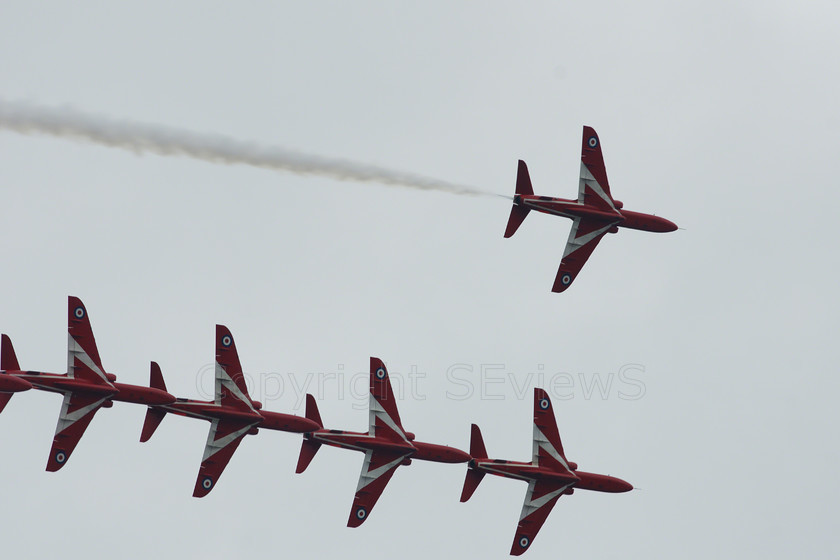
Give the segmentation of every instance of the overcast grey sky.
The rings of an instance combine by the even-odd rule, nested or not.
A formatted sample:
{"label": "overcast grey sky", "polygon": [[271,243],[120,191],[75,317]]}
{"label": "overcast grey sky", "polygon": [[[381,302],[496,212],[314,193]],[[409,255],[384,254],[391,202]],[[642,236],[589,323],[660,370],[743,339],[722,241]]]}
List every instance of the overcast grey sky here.
{"label": "overcast grey sky", "polygon": [[[537,194],[576,196],[582,125],[594,126],[600,136],[613,194],[627,209],[664,215],[686,229],[667,235],[628,231],[606,238],[566,294],[549,292],[571,222],[532,214],[512,239],[502,239],[510,203],[499,197],[470,197],[133,152],[0,129],[0,330],[12,336],[22,368],[61,372],[66,364],[66,297],[72,293],[86,303],[104,366],[126,383],[147,384],[149,359],[159,361],[172,394],[205,398],[216,322],[231,328],[256,397],[270,410],[302,414],[301,390],[315,391],[326,427],[364,429],[364,385],[369,355],[381,357],[407,389],[399,405],[404,426],[422,440],[468,448],[469,423],[479,423],[492,456],[525,461],[530,455],[532,387],[549,388],[567,455],[583,469],[622,477],[640,489],[620,496],[580,491],[559,501],[527,557],[837,557],[838,379],[833,351],[838,328],[836,207],[840,133],[837,5],[827,2],[582,3],[578,5],[426,2],[416,8],[382,2],[245,3],[38,3],[5,1],[0,8],[0,97],[226,137],[401,171],[505,195],[513,192],[517,158],[527,160]],[[190,497],[208,428],[204,422],[170,416],[148,444],[138,443],[144,408],[121,403],[98,413],[67,466],[58,473],[43,472],[61,401],[58,396],[32,391],[15,396],[0,417],[0,519],[8,552],[16,557],[81,557],[108,552],[124,557],[266,555],[366,558],[507,555],[527,485],[488,476],[469,503],[458,503],[465,466],[416,463],[397,472],[364,527],[345,527],[363,455],[323,448],[304,475],[294,475],[300,436],[264,431],[243,441],[213,493],[201,500]]]}

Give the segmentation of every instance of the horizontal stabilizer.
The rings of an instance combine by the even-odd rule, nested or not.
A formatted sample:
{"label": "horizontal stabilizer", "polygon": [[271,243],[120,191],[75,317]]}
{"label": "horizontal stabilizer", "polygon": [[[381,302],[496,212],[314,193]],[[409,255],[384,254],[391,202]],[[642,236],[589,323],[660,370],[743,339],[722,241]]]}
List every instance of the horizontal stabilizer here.
{"label": "horizontal stabilizer", "polygon": [[156,362],[152,361],[150,365],[150,387],[156,389],[167,391],[160,367]]}
{"label": "horizontal stabilizer", "polygon": [[460,500],[462,502],[468,501],[475,491],[485,474],[485,472],[470,468],[467,471],[465,480]]}
{"label": "horizontal stabilizer", "polygon": [[529,174],[525,161],[519,160],[516,184],[516,196],[514,199],[514,204],[510,214],[504,237],[508,238],[512,237],[529,213],[530,209],[519,204],[520,200],[518,195],[533,195],[533,191]]}
{"label": "horizontal stabilizer", "polygon": [[321,445],[319,442],[313,441],[305,438],[302,445],[298,463],[295,472],[300,473],[304,472],[313,459]]}
{"label": "horizontal stabilizer", "polygon": [[534,194],[527,166],[523,160],[519,160],[516,185],[516,194],[523,195],[532,195]]}
{"label": "horizontal stabilizer", "polygon": [[513,236],[527,216],[530,211],[530,208],[523,206],[514,204],[511,210],[508,223],[505,232],[504,237],[509,238]]}
{"label": "horizontal stabilizer", "polygon": [[471,429],[470,454],[473,459],[486,459],[488,456],[480,429],[476,424],[472,424]]}
{"label": "horizontal stabilizer", "polygon": [[0,392],[0,412],[2,412],[10,400],[13,395],[14,394],[10,393]]}
{"label": "horizontal stabilizer", "polygon": [[0,344],[0,370],[9,371],[19,371],[20,367],[10,338],[7,334],[2,334],[2,341]]}
{"label": "horizontal stabilizer", "polygon": [[158,408],[148,407],[141,435],[140,440],[141,442],[145,442],[149,440],[166,415],[166,411]]}
{"label": "horizontal stabilizer", "polygon": [[306,394],[306,402],[305,417],[308,419],[317,423],[319,427],[323,427],[323,425],[319,412],[315,398],[310,394]]}
{"label": "horizontal stabilizer", "polygon": [[[484,472],[471,467],[467,471],[465,480],[460,500],[462,502],[468,501],[479,485],[485,474]],[[470,454],[472,459],[471,463],[477,459],[486,459],[488,456],[479,427],[475,424],[471,424]]]}

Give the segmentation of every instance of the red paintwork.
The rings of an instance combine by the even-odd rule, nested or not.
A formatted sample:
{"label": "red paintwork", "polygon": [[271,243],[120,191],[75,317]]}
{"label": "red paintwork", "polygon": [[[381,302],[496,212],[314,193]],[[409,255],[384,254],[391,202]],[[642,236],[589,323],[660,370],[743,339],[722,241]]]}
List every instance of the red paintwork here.
{"label": "red paintwork", "polygon": [[287,414],[260,410],[260,415],[264,418],[260,427],[265,429],[289,432],[298,433],[302,433],[317,430],[320,426],[313,421],[303,417]]}
{"label": "red paintwork", "polygon": [[574,221],[552,289],[556,293],[564,291],[570,286],[605,233],[617,233],[620,228],[625,228],[653,232],[670,232],[678,229],[674,223],[658,216],[625,210],[622,202],[614,200],[611,195],[599,138],[593,128],[584,126],[583,133],[578,199],[574,200],[534,195],[529,173],[525,161],[519,160],[515,195],[504,237],[508,238],[514,235],[531,210],[569,218]]}
{"label": "red paintwork", "polygon": [[[156,404],[174,402],[175,397],[161,390],[128,384],[115,383],[116,375],[105,372],[102,367],[86,308],[78,297],[68,296],[68,332],[70,339],[68,350],[68,372],[62,374],[21,370],[10,338],[4,334],[0,346],[0,366],[6,372],[1,378],[9,383],[13,377],[23,386],[62,394],[65,398],[47,465],[47,471],[57,471],[66,463],[96,412],[101,408],[110,408],[115,400],[144,404]],[[6,394],[0,400],[0,412],[6,404],[10,395]]]}
{"label": "red paintwork", "polygon": [[21,377],[8,374],[4,371],[0,371],[0,392],[5,392],[10,393],[15,392],[19,392],[31,389],[32,385],[27,381]]}
{"label": "red paintwork", "polygon": [[533,195],[514,195],[514,204],[523,206],[544,213],[572,218],[580,217],[593,220],[605,224],[618,221],[616,225],[620,228],[624,228],[663,233],[675,231],[679,228],[673,222],[661,217],[622,209],[617,212],[609,212],[600,207],[584,205],[574,200]]}
{"label": "red paintwork", "polygon": [[[320,424],[312,420],[292,415],[260,410],[263,404],[250,398],[233,336],[227,327],[216,324],[216,346],[215,359],[217,364],[214,401],[204,401],[180,398],[171,403],[161,403],[148,408],[140,440],[144,442],[149,440],[167,413],[207,420],[211,425],[208,441],[193,491],[193,497],[204,497],[212,490],[238,446],[246,435],[256,435],[260,428],[299,433],[315,431],[320,428]],[[151,362],[150,386],[165,393],[165,384],[158,363]]]}
{"label": "red paintwork", "polygon": [[160,405],[173,403],[177,399],[171,394],[163,390],[147,387],[114,382],[114,386],[120,391],[112,398],[117,401],[148,405]]}
{"label": "red paintwork", "polygon": [[575,486],[575,488],[610,493],[619,493],[628,492],[634,488],[631,484],[621,479],[611,476],[579,471],[574,472],[578,476],[579,481]]}
{"label": "red paintwork", "polygon": [[469,454],[459,449],[441,445],[421,442],[414,442],[414,446],[416,451],[412,458],[422,460],[444,463],[462,463],[467,462],[471,459]]}
{"label": "red paintwork", "polygon": [[414,434],[403,429],[386,367],[380,359],[372,357],[370,361],[370,387],[371,405],[369,418],[371,422],[368,433],[321,429],[322,421],[313,395],[307,394],[306,417],[318,423],[320,429],[305,434],[296,471],[300,473],[306,469],[322,444],[365,452],[366,456],[347,526],[358,527],[366,520],[395,470],[401,465],[410,465],[413,459],[446,463],[461,463],[470,461],[470,455],[458,449],[440,445],[414,441]]}
{"label": "red paintwork", "polygon": [[510,554],[521,555],[529,548],[557,500],[563,495],[570,495],[577,489],[616,493],[626,492],[633,489],[632,485],[620,479],[610,476],[580,471],[577,464],[566,459],[549,396],[543,389],[536,388],[534,392],[534,438],[533,443],[534,461],[525,462],[489,459],[479,427],[473,424],[470,449],[472,454],[461,497],[462,502],[468,501],[486,474],[521,480],[529,482],[529,488]]}
{"label": "red paintwork", "polygon": [[306,438],[320,444],[362,451],[370,450],[395,452],[401,454],[407,454],[413,459],[443,463],[467,463],[470,459],[470,455],[459,449],[441,445],[417,441],[411,442],[398,442],[388,438],[371,436],[367,433],[338,430],[321,429],[306,434]]}

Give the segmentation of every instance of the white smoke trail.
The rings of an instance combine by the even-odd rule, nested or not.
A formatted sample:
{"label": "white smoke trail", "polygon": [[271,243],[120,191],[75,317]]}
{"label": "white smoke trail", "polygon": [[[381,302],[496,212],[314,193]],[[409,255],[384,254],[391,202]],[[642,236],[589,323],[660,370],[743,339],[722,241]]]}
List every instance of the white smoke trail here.
{"label": "white smoke trail", "polygon": [[166,156],[184,156],[221,164],[239,164],[303,174],[326,176],[335,179],[368,182],[464,195],[485,196],[494,194],[471,187],[413,174],[345,160],[305,154],[276,147],[260,145],[213,134],[200,133],[159,125],[127,121],[93,114],[66,107],[54,108],[23,102],[11,102],[0,99],[0,128],[24,134],[41,134],[90,142],[101,145],[125,149],[138,153],[148,152]]}

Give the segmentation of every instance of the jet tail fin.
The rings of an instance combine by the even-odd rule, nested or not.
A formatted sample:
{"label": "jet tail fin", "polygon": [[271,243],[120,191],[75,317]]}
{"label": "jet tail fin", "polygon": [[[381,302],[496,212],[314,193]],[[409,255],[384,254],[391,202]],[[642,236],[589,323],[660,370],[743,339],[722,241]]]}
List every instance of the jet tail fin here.
{"label": "jet tail fin", "polygon": [[318,427],[323,427],[323,425],[315,399],[311,394],[306,394],[306,403],[305,416],[306,418],[315,422],[320,426]]}
{"label": "jet tail fin", "polygon": [[0,344],[0,370],[9,371],[18,371],[20,368],[10,337],[6,334],[2,334],[2,341]]}
{"label": "jet tail fin", "polygon": [[156,362],[152,361],[150,364],[150,387],[156,389],[167,391],[160,367]]}
{"label": "jet tail fin", "polygon": [[[10,337],[6,334],[2,334],[2,342],[0,342],[0,370],[9,371],[16,371],[20,369]],[[10,400],[13,394],[5,392],[0,392],[0,413],[3,410]]]}
{"label": "jet tail fin", "polygon": [[520,195],[533,195],[533,190],[528,170],[524,161],[519,160],[516,185],[516,194],[504,236],[506,238],[512,237],[527,216],[530,211],[530,208],[523,206],[519,203],[520,199]]}
{"label": "jet tail fin", "polygon": [[302,445],[297,466],[295,471],[297,474],[304,472],[315,456],[321,445],[320,443],[309,439],[304,439]]}
{"label": "jet tail fin", "polygon": [[[319,449],[321,444],[304,436],[298,462],[296,469],[296,473],[303,473],[313,459]],[[319,427],[323,427],[323,425],[319,412],[315,398],[310,394],[306,394],[306,401],[305,417],[317,423]]]}
{"label": "jet tail fin", "polygon": [[468,468],[460,500],[462,502],[468,501],[473,494],[484,477],[484,472],[472,467],[474,459],[486,459],[488,456],[479,427],[475,424],[472,424],[471,429],[470,452],[471,457],[470,468]]}
{"label": "jet tail fin", "polygon": [[471,458],[480,459],[488,458],[488,456],[480,429],[476,424],[472,424],[471,429],[470,452]]}
{"label": "jet tail fin", "polygon": [[166,415],[166,411],[158,408],[148,407],[140,438],[140,442],[145,442],[149,440]]}
{"label": "jet tail fin", "polygon": [[[166,415],[166,411],[152,406],[148,407],[140,439],[141,443],[149,440]],[[166,388],[160,367],[155,361],[150,362],[150,387],[166,391]]]}
{"label": "jet tail fin", "polygon": [[462,502],[468,501],[471,497],[484,477],[485,473],[481,471],[470,468],[467,471],[465,480],[460,500]]}
{"label": "jet tail fin", "polygon": [[516,185],[516,194],[523,195],[532,195],[534,194],[527,165],[523,160],[519,160]]}

